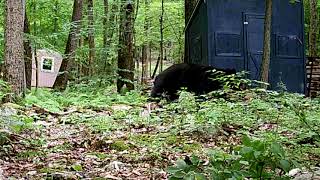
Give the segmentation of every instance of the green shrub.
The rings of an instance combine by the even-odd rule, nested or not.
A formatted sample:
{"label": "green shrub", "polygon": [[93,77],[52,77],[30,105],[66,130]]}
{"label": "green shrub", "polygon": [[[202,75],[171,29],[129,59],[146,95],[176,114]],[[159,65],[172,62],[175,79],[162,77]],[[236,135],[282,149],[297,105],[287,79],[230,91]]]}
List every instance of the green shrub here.
{"label": "green shrub", "polygon": [[8,95],[10,94],[10,86],[4,81],[0,79],[0,102]]}
{"label": "green shrub", "polygon": [[243,139],[242,145],[234,149],[231,153],[227,153],[220,151],[213,151],[210,156],[209,161],[207,165],[197,157],[193,156],[184,160],[178,160],[175,166],[167,168],[170,175],[170,179],[213,179],[217,180],[232,179],[243,179],[247,178],[258,179],[266,179],[275,178],[288,179],[285,174],[294,167],[295,162],[288,159],[284,150],[281,145],[275,142],[265,142],[258,140],[252,140],[245,136]]}

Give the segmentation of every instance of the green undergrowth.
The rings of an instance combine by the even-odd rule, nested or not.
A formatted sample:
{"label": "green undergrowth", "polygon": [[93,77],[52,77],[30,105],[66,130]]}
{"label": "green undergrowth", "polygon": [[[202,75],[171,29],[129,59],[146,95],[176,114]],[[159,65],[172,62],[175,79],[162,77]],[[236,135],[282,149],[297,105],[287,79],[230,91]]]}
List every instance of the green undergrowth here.
{"label": "green undergrowth", "polygon": [[[162,125],[165,130],[161,133],[168,133],[174,136],[188,136],[195,133],[200,138],[206,135],[210,135],[214,136],[223,127],[230,126],[237,135],[245,134],[256,138],[267,139],[274,139],[289,146],[294,146],[301,141],[306,141],[309,139],[314,145],[318,137],[320,116],[320,103],[319,99],[308,99],[299,94],[281,93],[257,89],[241,91],[224,91],[219,93],[224,94],[224,98],[217,98],[209,95],[206,100],[195,98],[191,93],[185,92],[181,92],[179,100],[172,102],[161,101],[159,108],[144,116],[142,113],[146,108],[142,107],[147,103],[147,97],[142,95],[137,91],[128,92],[122,95],[116,94],[114,86],[109,86],[100,88],[84,86],[70,87],[66,92],[61,93],[46,89],[39,89],[29,94],[25,99],[25,103],[28,107],[33,104],[46,108],[54,112],[59,112],[64,110],[69,107],[89,108],[110,111],[110,114],[103,114],[99,116],[92,116],[91,112],[87,113],[82,113],[68,116],[64,122],[75,123],[84,123],[97,132],[111,132],[116,130],[129,131],[138,127],[151,127],[158,128]],[[130,107],[118,110],[111,109],[117,105],[124,105]],[[152,139],[161,139],[161,136]]]}
{"label": "green undergrowth", "polygon": [[1,79],[0,80],[0,103],[9,93],[10,95],[10,88],[8,84],[4,81]]}
{"label": "green undergrowth", "polygon": [[[320,99],[310,99],[298,94],[284,93],[255,89],[239,91],[225,90],[215,92],[200,98],[194,96],[190,93],[182,91],[178,100],[173,102],[162,100],[158,103],[147,102],[148,97],[139,90],[117,94],[114,86],[103,86],[81,84],[70,87],[63,93],[47,89],[34,90],[26,96],[22,104],[27,109],[34,106],[41,107],[51,112],[61,113],[76,108],[76,112],[58,117],[56,123],[67,124],[77,127],[84,126],[90,129],[89,133],[100,138],[99,143],[86,143],[92,154],[97,154],[97,157],[103,159],[107,155],[111,155],[109,151],[115,153],[119,152],[122,158],[129,162],[150,162],[163,168],[170,166],[175,168],[170,170],[172,178],[187,178],[190,174],[208,177],[260,177],[267,178],[275,174],[269,170],[276,166],[275,171],[278,175],[284,175],[288,168],[293,168],[300,164],[304,166],[316,165],[320,158]],[[49,121],[49,116],[45,113],[37,116],[29,117],[21,113],[14,116],[19,119],[24,119],[31,125],[39,120]],[[268,164],[262,174],[249,168],[250,167],[262,168],[254,162],[267,157],[272,157],[272,161],[262,162]],[[180,160],[174,165],[171,161],[191,155],[195,157],[192,161],[199,164],[186,164]],[[73,146],[67,143],[56,147],[50,151],[72,150]],[[19,154],[19,157],[33,157],[45,152],[38,152],[26,151]],[[247,172],[242,171],[237,174],[228,172],[235,172],[243,167]],[[87,136],[82,140],[86,142],[97,141],[86,139],[92,136]],[[212,165],[204,165],[199,162],[210,162]],[[248,137],[244,142],[242,137]],[[218,152],[212,155],[213,150]],[[229,171],[224,173],[223,168]],[[40,147],[45,141],[41,144],[35,145]],[[217,155],[218,159],[212,160]],[[104,153],[107,149],[108,153]]]}
{"label": "green undergrowth", "polygon": [[32,90],[32,92],[25,97],[24,103],[28,106],[35,104],[47,109],[53,112],[59,112],[64,110],[65,108],[73,106],[84,108],[102,109],[107,108],[114,103],[118,103],[132,105],[142,105],[146,101],[146,97],[141,96],[139,92],[137,91],[128,92],[123,95],[119,95],[116,91],[114,86],[98,87],[92,87],[84,85],[78,85],[71,88],[69,88],[64,92],[57,92],[53,90],[49,89],[42,89]]}

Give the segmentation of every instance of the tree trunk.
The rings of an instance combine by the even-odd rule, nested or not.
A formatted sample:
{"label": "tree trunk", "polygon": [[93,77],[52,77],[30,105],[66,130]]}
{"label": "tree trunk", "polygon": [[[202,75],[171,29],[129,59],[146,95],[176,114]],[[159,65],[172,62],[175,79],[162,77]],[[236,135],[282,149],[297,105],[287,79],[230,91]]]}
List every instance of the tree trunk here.
{"label": "tree trunk", "polygon": [[[79,41],[80,42],[77,48],[79,48],[77,49],[83,48],[80,54],[81,54],[80,56],[84,58],[87,56],[89,58],[85,60],[80,60],[81,71],[80,74],[85,77],[88,77],[90,74],[90,70],[89,57],[86,51],[83,51],[83,50],[88,48],[89,47],[88,42],[89,42],[88,39],[89,39],[88,36],[89,33],[85,34],[80,34]],[[82,13],[86,14],[87,16],[88,12],[88,0],[83,0],[83,6]],[[85,24],[81,24],[81,28],[79,29],[85,29],[88,31],[89,23]]]}
{"label": "tree trunk", "polygon": [[[81,76],[88,77],[90,73],[90,70],[89,57],[86,51],[83,50],[86,49],[89,47],[88,42],[88,35],[89,33],[85,34],[80,34],[78,40],[79,38],[79,43],[77,49],[83,48],[81,52],[80,50],[80,57],[84,57],[82,58],[88,57],[88,59],[84,60],[80,60],[81,72],[78,74],[81,74]],[[83,0],[83,6],[82,13],[87,15],[86,16],[87,17],[88,17],[87,14],[88,14],[88,0]],[[85,24],[81,24],[81,25],[80,29],[84,29],[88,31],[89,28],[88,27],[89,23]]]}
{"label": "tree trunk", "polygon": [[[59,0],[55,0],[54,11],[55,17],[53,19],[53,31],[55,35],[58,31],[58,27],[59,11]],[[55,47],[57,43],[55,42],[57,41],[56,37],[54,37],[53,44]]]}
{"label": "tree trunk", "polygon": [[104,0],[104,10],[103,25],[103,46],[105,49],[105,51],[107,46],[108,32],[108,12],[109,12],[108,10],[109,4],[108,0]]}
{"label": "tree trunk", "polygon": [[145,20],[144,25],[144,30],[145,38],[144,43],[142,47],[142,72],[141,83],[143,84],[147,84],[148,74],[148,63],[149,43],[148,37],[149,33],[149,19],[148,15],[150,6],[150,4],[149,0],[145,0],[145,12],[144,16]]}
{"label": "tree trunk", "polygon": [[139,9],[139,2],[141,1],[137,0],[136,3],[135,9],[135,13],[133,23],[133,45],[134,49],[133,54],[134,52],[133,56],[136,62],[136,68],[139,69],[139,66],[140,60],[142,61],[140,57],[140,47],[137,47],[135,46],[136,42],[136,33],[135,29],[136,30],[134,26],[135,26],[135,21],[138,15]]}
{"label": "tree trunk", "polygon": [[[139,60],[140,56],[139,58],[140,54],[139,55],[140,51],[140,48],[138,47],[133,46],[135,47],[134,50],[134,54],[133,54],[136,66],[135,66],[138,70],[140,67]],[[135,33],[134,31],[133,35]],[[135,39],[134,37],[133,39]],[[135,45],[135,42],[134,43]]]}
{"label": "tree trunk", "polygon": [[74,0],[74,5],[73,9],[72,22],[73,26],[71,26],[66,46],[65,52],[65,56],[62,61],[58,76],[54,84],[54,89],[64,90],[66,89],[68,81],[71,68],[74,63],[75,53],[79,41],[78,41],[81,25],[82,14],[83,2],[82,0]]}
{"label": "tree trunk", "polygon": [[118,71],[119,77],[117,81],[117,90],[119,93],[125,84],[129,91],[134,89],[134,83],[133,85],[134,77],[134,70],[133,47],[133,31],[134,9],[134,2],[129,3],[125,0],[122,0],[121,15],[120,19],[119,38],[118,64]]}
{"label": "tree trunk", "polygon": [[25,10],[24,23],[24,31],[25,35],[27,35],[24,39],[24,55],[25,69],[26,83],[26,87],[27,89],[31,89],[32,79],[32,50],[30,42],[28,35],[30,35],[30,27],[27,15]]}
{"label": "tree trunk", "polygon": [[[268,83],[269,72],[270,60],[271,48],[270,50],[271,44],[271,32],[272,14],[272,0],[265,0],[266,5],[265,6],[265,13],[264,32],[264,39],[263,54],[261,68],[261,81],[264,82]],[[263,88],[267,88],[267,86],[263,84]]]}
{"label": "tree trunk", "polygon": [[25,75],[24,52],[23,42],[24,20],[24,6],[22,0],[6,0],[5,3],[5,39],[4,46],[5,44],[4,55],[4,59],[6,71],[5,75],[5,79],[10,85],[12,89],[13,96],[9,96],[7,100],[12,101],[16,97],[20,97],[24,95],[26,86],[25,83]]}
{"label": "tree trunk", "polygon": [[[111,43],[115,34],[114,32],[119,32],[117,31],[118,25],[117,27],[118,23],[116,21],[116,13],[118,10],[118,4],[119,4],[118,0],[114,0],[112,5],[111,7],[111,11],[109,16],[108,25],[107,27],[107,23],[105,29],[106,31],[105,33],[106,43],[104,47],[106,54],[104,58],[102,59],[105,59],[104,68],[103,68],[107,75],[108,74],[109,74],[111,70],[112,64],[113,66],[114,62],[109,60],[109,50],[111,47]],[[107,13],[109,13],[105,11],[105,15]]]}
{"label": "tree trunk", "polygon": [[317,4],[317,0],[309,0],[310,6],[310,21],[309,38],[309,56],[313,57],[317,57],[317,29],[318,31],[317,25],[318,21]]}
{"label": "tree trunk", "polygon": [[94,67],[95,54],[95,49],[94,32],[94,17],[93,0],[88,0],[88,33],[89,51],[89,62],[88,60],[89,66],[89,71],[91,76],[93,75],[95,70]]}
{"label": "tree trunk", "polygon": [[159,69],[161,73],[163,70],[163,28],[164,30],[163,25],[164,9],[164,0],[162,0],[161,3],[161,9],[160,24],[160,69]]}
{"label": "tree trunk", "polygon": [[159,55],[157,62],[156,60],[156,65],[152,75],[151,78],[154,79],[159,65],[160,61],[160,57]]}
{"label": "tree trunk", "polygon": [[[39,81],[39,66],[37,52],[37,42],[35,42],[34,45],[34,53],[35,69],[35,84],[36,90],[37,92]],[[36,37],[37,35],[37,23],[36,18],[33,23],[33,31],[34,29],[33,34],[33,36]],[[33,15],[35,15],[37,11],[36,0],[34,0],[33,3]]]}
{"label": "tree trunk", "polygon": [[[149,65],[150,79],[152,76],[152,54],[151,43],[150,41],[148,45],[149,47],[149,56],[148,54]],[[152,24],[148,24],[150,25]],[[152,26],[148,26],[150,27]]]}
{"label": "tree trunk", "polygon": [[[78,81],[80,81],[81,77],[84,76],[88,76],[88,72],[89,74],[88,70],[87,65],[82,62],[81,63],[77,63],[78,71]],[[84,36],[80,36],[79,38],[79,42],[78,47],[80,50],[84,45],[85,47],[85,43]],[[80,57],[85,57],[85,55],[83,54],[85,54],[82,50],[81,53]]]}

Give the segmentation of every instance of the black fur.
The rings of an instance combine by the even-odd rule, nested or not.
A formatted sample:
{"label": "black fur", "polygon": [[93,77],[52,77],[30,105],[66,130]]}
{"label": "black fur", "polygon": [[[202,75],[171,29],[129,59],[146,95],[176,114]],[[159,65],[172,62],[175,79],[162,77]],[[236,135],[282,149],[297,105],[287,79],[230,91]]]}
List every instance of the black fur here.
{"label": "black fur", "polygon": [[[193,92],[197,95],[205,94],[212,91],[217,90],[222,88],[223,84],[219,81],[214,79],[217,75],[217,73],[223,73],[226,75],[234,74],[237,72],[233,69],[220,69],[209,66],[194,64],[189,64],[184,63],[178,64],[173,65],[164,71],[159,74],[156,78],[154,82],[154,86],[151,93],[151,97],[160,97],[165,92],[169,99],[173,100],[178,98],[177,91],[184,87],[189,91]],[[212,72],[214,69],[216,73]]]}

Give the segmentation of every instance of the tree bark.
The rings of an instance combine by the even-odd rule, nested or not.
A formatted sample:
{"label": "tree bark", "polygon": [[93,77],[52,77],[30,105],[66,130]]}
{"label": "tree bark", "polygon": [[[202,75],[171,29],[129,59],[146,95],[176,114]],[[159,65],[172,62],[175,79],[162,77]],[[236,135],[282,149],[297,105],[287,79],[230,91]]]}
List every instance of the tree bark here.
{"label": "tree bark", "polygon": [[[148,45],[149,47],[149,56],[148,54],[149,65],[150,79],[152,76],[152,52],[151,43],[150,40]],[[151,28],[151,23],[150,26]]]}
{"label": "tree bark", "polygon": [[[138,47],[133,46],[135,47],[134,50],[134,56],[133,54],[136,66],[135,66],[138,70],[140,68],[140,64],[139,59],[140,48]],[[134,32],[133,34],[135,34]],[[133,39],[135,39],[134,37]],[[135,42],[134,43],[135,45]]]}
{"label": "tree bark", "polygon": [[317,33],[318,27],[317,25],[318,21],[317,4],[317,0],[309,0],[310,10],[310,21],[309,38],[309,56],[313,57],[317,57]]}
{"label": "tree bark", "polygon": [[64,90],[66,89],[69,78],[71,68],[74,63],[75,53],[76,50],[78,45],[79,40],[79,36],[81,25],[82,15],[83,1],[81,0],[74,0],[74,5],[73,9],[72,22],[73,26],[70,29],[65,51],[65,56],[62,61],[58,76],[54,84],[54,88],[60,90]]}
{"label": "tree bark", "polygon": [[161,9],[160,24],[160,66],[159,71],[162,72],[163,70],[163,29],[164,29],[163,25],[164,9],[164,0],[162,0],[161,3]]}
{"label": "tree bark", "polygon": [[[271,33],[272,15],[272,0],[265,0],[265,13],[264,32],[264,39],[263,54],[261,68],[261,81],[264,82],[268,83],[269,71],[270,62],[271,46]],[[264,84],[263,83],[263,88],[267,88],[268,87]]]}
{"label": "tree bark", "polygon": [[[39,66],[37,52],[37,42],[35,42],[34,45],[34,53],[35,69],[35,85],[36,91],[37,91],[39,83]],[[35,19],[33,22],[33,27],[34,25],[33,30],[34,30],[33,33],[34,37],[38,36],[37,35],[37,22]],[[34,0],[33,3],[33,15],[35,15],[37,10],[37,5],[36,0]]]}
{"label": "tree bark", "polygon": [[5,75],[5,79],[10,85],[12,89],[13,96],[8,97],[7,101],[12,101],[16,97],[20,97],[24,95],[26,86],[25,83],[25,75],[24,52],[23,42],[24,20],[24,6],[22,0],[6,0],[5,3],[5,39],[4,43],[5,47],[4,52],[4,58],[6,71]]}
{"label": "tree bark", "polygon": [[[54,15],[55,13],[53,20],[53,33],[55,33],[55,35],[58,31],[58,27],[59,11],[59,0],[55,0],[54,9]],[[57,43],[55,42],[57,41],[56,37],[54,37],[53,44],[55,47]]]}
{"label": "tree bark", "polygon": [[30,42],[28,35],[30,35],[30,27],[27,15],[25,10],[24,23],[24,32],[25,36],[24,41],[24,55],[25,69],[26,83],[26,87],[27,89],[31,89],[32,79],[32,50]]}
{"label": "tree bark", "polygon": [[149,0],[145,0],[145,12],[144,16],[145,20],[144,25],[144,29],[145,39],[142,48],[142,72],[141,83],[143,84],[147,84],[148,74],[148,64],[149,42],[148,37],[149,33],[149,29],[150,25],[149,20],[151,18],[147,17],[150,15],[148,15],[150,7],[150,2]]}
{"label": "tree bark", "polygon": [[[84,76],[88,76],[89,72],[89,71],[86,64],[83,62],[79,63],[77,63],[78,73],[77,78],[78,76],[78,81],[80,81],[81,77]],[[85,46],[85,38],[84,36],[80,36],[79,38],[79,42],[78,47],[80,49]],[[81,56],[80,54],[81,57],[85,57],[84,53],[85,54],[82,50],[81,52]]]}
{"label": "tree bark", "polygon": [[[88,55],[87,52],[83,51],[80,51],[81,57],[88,57],[88,59],[84,60],[86,61],[80,60],[81,62],[79,66],[80,66],[81,72],[78,74],[81,74],[81,76],[87,77],[90,75],[90,71],[89,56],[86,55]],[[89,33],[82,35],[80,34],[79,40],[79,44],[77,48],[79,49],[83,47],[83,48],[88,49],[86,48],[90,46],[88,44],[89,40],[88,35]],[[88,0],[83,0],[83,7],[82,12],[87,15],[88,13]],[[88,27],[89,23],[85,24],[81,24],[81,28],[79,29],[84,29],[88,30]]]}
{"label": "tree bark", "polygon": [[[105,31],[106,29],[105,36],[106,43],[104,47],[104,48],[106,52],[105,56],[107,56],[103,59],[105,59],[104,68],[103,68],[107,75],[108,74],[109,74],[111,70],[111,68],[114,63],[113,61],[109,60],[109,50],[111,47],[111,43],[115,34],[114,32],[118,32],[117,27],[118,29],[118,24],[116,18],[116,13],[118,10],[118,4],[119,4],[118,0],[114,0],[112,5],[111,7],[110,16],[109,14],[108,26],[106,23]],[[109,13],[105,11],[105,15],[107,13]]]}
{"label": "tree bark", "polygon": [[108,17],[109,9],[108,11],[109,5],[109,4],[108,0],[104,0],[104,10],[103,25],[104,29],[103,30],[103,47],[105,48],[107,47],[108,31]]}
{"label": "tree bark", "polygon": [[94,68],[95,54],[96,54],[95,49],[94,32],[94,16],[93,11],[94,13],[93,4],[93,0],[88,0],[88,34],[89,52],[89,62],[88,60],[89,66],[89,71],[91,76],[93,75],[95,70]]}
{"label": "tree bark", "polygon": [[156,65],[152,75],[151,78],[154,79],[159,65],[160,61],[160,57],[159,55],[157,62],[156,60]]}
{"label": "tree bark", "polygon": [[141,59],[142,62],[142,57],[140,58],[140,47],[136,47],[135,44],[136,46],[136,36],[135,21],[138,15],[139,9],[139,2],[141,1],[137,0],[136,0],[135,13],[133,21],[133,45],[134,49],[133,54],[134,59],[136,62],[136,69],[139,69],[139,64]]}
{"label": "tree bark", "polygon": [[134,2],[129,3],[125,0],[122,0],[121,15],[120,19],[119,38],[118,64],[118,71],[119,77],[117,81],[117,90],[119,93],[125,84],[128,90],[133,90],[134,88],[134,69],[133,46],[133,31],[134,9]]}

